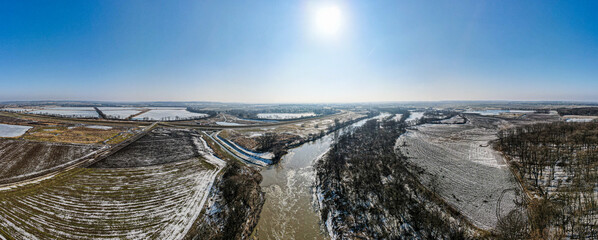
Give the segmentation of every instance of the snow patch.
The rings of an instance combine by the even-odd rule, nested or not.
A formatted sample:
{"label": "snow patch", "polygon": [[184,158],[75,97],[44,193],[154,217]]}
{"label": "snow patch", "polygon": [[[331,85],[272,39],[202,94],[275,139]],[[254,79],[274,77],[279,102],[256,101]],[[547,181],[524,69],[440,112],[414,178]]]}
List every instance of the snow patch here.
{"label": "snow patch", "polygon": [[28,126],[14,125],[4,124],[0,124],[0,137],[18,137],[24,134],[30,129],[33,127]]}

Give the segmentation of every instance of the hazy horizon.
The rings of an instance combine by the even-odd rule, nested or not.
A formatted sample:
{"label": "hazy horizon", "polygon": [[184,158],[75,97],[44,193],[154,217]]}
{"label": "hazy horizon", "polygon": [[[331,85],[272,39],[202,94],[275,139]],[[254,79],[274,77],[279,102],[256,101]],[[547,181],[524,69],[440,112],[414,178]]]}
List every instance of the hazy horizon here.
{"label": "hazy horizon", "polygon": [[510,1],[440,1],[429,4],[422,2],[374,1],[323,1],[180,2],[136,1],[24,1],[0,3],[0,101],[46,101],[201,101],[235,103],[346,103],[444,101],[569,101],[598,102],[598,2],[578,1],[559,2],[555,1],[532,2]]}

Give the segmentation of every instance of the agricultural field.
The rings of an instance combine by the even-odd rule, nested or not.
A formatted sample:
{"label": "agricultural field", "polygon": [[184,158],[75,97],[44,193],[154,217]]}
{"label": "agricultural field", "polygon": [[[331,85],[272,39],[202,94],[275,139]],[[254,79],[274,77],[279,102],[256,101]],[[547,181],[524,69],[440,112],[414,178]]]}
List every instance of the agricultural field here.
{"label": "agricultural field", "polygon": [[0,180],[7,181],[14,177],[31,175],[69,163],[92,153],[96,150],[100,149],[100,146],[92,145],[57,143],[40,142],[24,140],[18,140],[0,139]]}
{"label": "agricultural field", "polygon": [[17,118],[9,116],[0,115],[0,123],[8,124],[13,125],[25,125],[29,123],[35,123],[34,121],[30,121],[28,120]]}
{"label": "agricultural field", "polygon": [[205,164],[203,159],[195,158],[168,164],[138,168],[82,169],[78,174],[29,191],[26,189],[0,194],[0,233],[10,233],[11,238],[20,239],[113,239],[117,238],[138,239],[181,239],[191,227],[200,214],[219,168]]}
{"label": "agricultural field", "polygon": [[[197,134],[187,130],[164,129],[158,128],[149,133],[141,142],[126,148],[88,168],[79,168],[57,176],[51,180],[14,189],[0,189],[0,236],[21,239],[181,239],[187,236],[197,221],[202,221],[201,213],[210,195],[210,190],[221,169],[226,165],[223,161],[213,156],[205,141]],[[22,142],[12,141],[17,144]]]}
{"label": "agricultural field", "polygon": [[198,119],[208,117],[208,114],[196,113],[190,112],[183,108],[151,108],[151,110],[147,112],[132,118],[134,120],[143,120],[162,121],[181,120]]}
{"label": "agricultural field", "polygon": [[139,108],[116,107],[100,107],[97,109],[99,109],[110,119],[125,119],[133,115],[140,113],[143,109]]}
{"label": "agricultural field", "polygon": [[418,122],[416,121],[420,119],[424,116],[424,112],[418,111],[410,111],[410,115],[406,120],[406,122],[411,123]]}
{"label": "agricultural field", "polygon": [[26,112],[26,113],[33,114],[45,115],[62,117],[79,118],[100,118],[99,114],[91,107],[51,107],[49,108],[45,108]]}
{"label": "agricultural field", "polygon": [[18,137],[24,134],[30,129],[33,127],[27,126],[14,125],[4,124],[0,124],[0,137],[7,137],[9,138]]}
{"label": "agricultural field", "polygon": [[249,129],[237,130],[245,135],[250,136],[258,136],[266,132],[271,132],[280,134],[284,133],[298,136],[304,138],[308,137],[309,135],[313,135],[320,134],[321,131],[324,131],[335,124],[335,119],[337,119],[341,122],[351,121],[352,120],[366,116],[365,114],[348,111],[343,113],[322,118],[310,120],[303,121],[299,123],[294,123],[271,127],[253,128]]}
{"label": "agricultural field", "polygon": [[1,108],[0,111],[13,112],[20,113],[24,113],[36,110],[37,109],[31,108]]}
{"label": "agricultural field", "polygon": [[566,121],[564,122],[594,122],[598,121],[598,116],[590,116],[572,115],[565,115],[561,117]]}
{"label": "agricultural field", "polygon": [[[490,146],[490,141],[495,140],[498,127],[502,124],[501,120],[473,115],[468,115],[469,122],[465,124],[430,124],[420,125],[407,130],[397,141],[398,148],[418,174],[420,181],[445,199],[449,203],[454,206],[477,226],[486,229],[496,228],[498,217],[503,216],[516,208],[513,200],[517,200],[515,193],[518,186],[501,155]],[[498,212],[501,216],[497,216],[498,205],[502,208]]]}
{"label": "agricultural field", "polygon": [[513,114],[521,114],[532,113],[535,111],[527,110],[513,110],[495,109],[489,109],[485,110],[478,110],[466,111],[463,113],[478,114],[484,116],[495,116]]}
{"label": "agricultural field", "polygon": [[25,139],[37,141],[70,143],[91,144],[101,144],[110,139],[126,131],[130,131],[131,129],[119,127],[115,128],[111,127],[90,125],[77,125],[73,126],[59,125],[49,125],[45,126],[37,126],[30,130],[22,137]]}
{"label": "agricultural field", "polygon": [[169,163],[184,159],[188,159],[200,157],[199,149],[194,142],[200,135],[194,131],[183,129],[174,129],[156,128],[149,133],[138,140],[100,162],[96,163],[91,167],[100,168],[115,168],[138,167],[155,165]]}
{"label": "agricultural field", "polygon": [[241,126],[245,124],[242,124],[234,122],[224,122],[218,121],[220,122],[214,122],[218,125],[223,126]]}

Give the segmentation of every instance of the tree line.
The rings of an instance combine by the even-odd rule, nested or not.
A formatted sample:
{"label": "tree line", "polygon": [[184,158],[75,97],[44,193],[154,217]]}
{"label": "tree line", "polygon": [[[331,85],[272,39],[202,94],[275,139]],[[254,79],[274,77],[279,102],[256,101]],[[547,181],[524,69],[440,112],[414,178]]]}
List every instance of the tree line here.
{"label": "tree line", "polygon": [[525,230],[529,238],[537,239],[558,238],[574,238],[581,239],[598,238],[598,123],[544,123],[529,125],[498,131],[498,139],[495,143],[495,148],[503,153],[511,160],[510,165],[516,174],[523,180],[523,184],[535,197],[527,201],[526,205],[529,219],[526,224]]}
{"label": "tree line", "polygon": [[598,107],[584,107],[580,108],[561,108],[557,109],[557,111],[561,116],[566,115],[575,115],[594,116],[598,116]]}

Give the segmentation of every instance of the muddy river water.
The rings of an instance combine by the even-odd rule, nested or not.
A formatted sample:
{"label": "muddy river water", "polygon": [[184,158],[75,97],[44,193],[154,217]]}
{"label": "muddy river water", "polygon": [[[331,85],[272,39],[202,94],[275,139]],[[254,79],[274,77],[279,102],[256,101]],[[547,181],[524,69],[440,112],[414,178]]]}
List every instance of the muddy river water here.
{"label": "muddy river water", "polygon": [[[315,170],[313,166],[318,158],[327,152],[336,137],[354,127],[362,125],[369,119],[365,119],[315,141],[306,143],[296,148],[290,150],[288,154],[284,156],[278,164],[264,168],[261,172],[263,179],[261,186],[266,195],[266,201],[263,207],[258,224],[252,236],[256,239],[329,239],[321,228],[318,214],[315,210],[312,195],[312,185],[315,179]],[[375,118],[390,116],[390,114],[382,114]]]}

